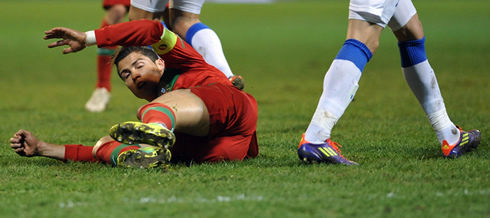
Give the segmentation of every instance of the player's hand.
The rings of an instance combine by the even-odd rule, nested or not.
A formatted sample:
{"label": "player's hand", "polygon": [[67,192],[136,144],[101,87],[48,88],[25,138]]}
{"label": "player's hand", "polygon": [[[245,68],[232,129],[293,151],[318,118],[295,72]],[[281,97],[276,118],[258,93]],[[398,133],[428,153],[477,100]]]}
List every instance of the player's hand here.
{"label": "player's hand", "polygon": [[25,156],[29,157],[41,155],[39,153],[39,147],[43,145],[42,144],[43,142],[38,139],[31,132],[21,129],[17,133],[16,132],[12,138],[10,138],[11,147],[15,152],[21,156]]}
{"label": "player's hand", "polygon": [[65,45],[69,45],[69,48],[63,48],[63,54],[74,53],[84,49],[86,46],[86,33],[82,32],[68,28],[62,27],[51,28],[53,29],[45,31],[45,36],[43,37],[45,40],[50,39],[61,39],[48,45],[49,48],[52,48]]}

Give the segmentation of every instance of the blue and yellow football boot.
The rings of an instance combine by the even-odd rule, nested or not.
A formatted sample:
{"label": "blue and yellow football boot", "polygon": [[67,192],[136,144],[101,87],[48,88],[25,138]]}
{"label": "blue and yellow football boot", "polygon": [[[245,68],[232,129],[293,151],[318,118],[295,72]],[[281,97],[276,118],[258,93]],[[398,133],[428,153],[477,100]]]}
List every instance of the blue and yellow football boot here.
{"label": "blue and yellow football boot", "polygon": [[468,132],[464,131],[459,127],[458,126],[460,133],[460,138],[458,142],[453,145],[449,145],[447,141],[445,140],[443,141],[442,150],[444,157],[452,158],[456,158],[461,156],[463,154],[477,148],[480,143],[481,138],[481,134],[479,130],[472,130]]}
{"label": "blue and yellow football boot", "polygon": [[303,134],[302,138],[299,144],[298,151],[298,155],[301,160],[305,162],[312,163],[321,162],[335,164],[354,165],[358,165],[358,163],[349,160],[342,156],[340,149],[336,146],[340,146],[339,144],[328,139],[324,143],[318,144],[314,144],[306,141]]}

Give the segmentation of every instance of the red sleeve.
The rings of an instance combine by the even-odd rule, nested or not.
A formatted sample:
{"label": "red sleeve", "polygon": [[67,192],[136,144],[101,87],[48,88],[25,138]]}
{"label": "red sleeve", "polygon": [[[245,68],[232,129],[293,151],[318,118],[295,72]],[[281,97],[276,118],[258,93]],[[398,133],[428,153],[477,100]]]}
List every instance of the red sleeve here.
{"label": "red sleeve", "polygon": [[98,47],[119,45],[122,46],[141,46],[150,45],[160,41],[162,35],[164,31],[164,27],[161,23],[157,21],[145,20],[134,20],[136,21],[125,22],[113,25],[107,26],[103,28],[94,30]]}

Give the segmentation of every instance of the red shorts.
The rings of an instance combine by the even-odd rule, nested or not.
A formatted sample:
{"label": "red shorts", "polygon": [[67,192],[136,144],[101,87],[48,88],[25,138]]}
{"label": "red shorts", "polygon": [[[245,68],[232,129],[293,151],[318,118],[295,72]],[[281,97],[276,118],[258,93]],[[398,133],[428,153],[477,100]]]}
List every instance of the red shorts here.
{"label": "red shorts", "polygon": [[177,140],[175,144],[171,149],[172,155],[172,161],[180,161],[187,162],[194,161],[198,163],[205,162],[214,162],[236,160],[242,160],[245,158],[252,158],[257,156],[259,151],[256,134],[257,114],[257,104],[254,98],[249,94],[239,90],[231,85],[218,83],[197,87],[190,88],[191,92],[201,98],[207,107],[210,117],[210,132],[209,136],[203,137],[199,137],[176,133]]}
{"label": "red shorts", "polygon": [[130,6],[130,0],[103,0],[103,8],[106,9],[106,10],[115,5],[121,4],[127,7],[128,9]]}

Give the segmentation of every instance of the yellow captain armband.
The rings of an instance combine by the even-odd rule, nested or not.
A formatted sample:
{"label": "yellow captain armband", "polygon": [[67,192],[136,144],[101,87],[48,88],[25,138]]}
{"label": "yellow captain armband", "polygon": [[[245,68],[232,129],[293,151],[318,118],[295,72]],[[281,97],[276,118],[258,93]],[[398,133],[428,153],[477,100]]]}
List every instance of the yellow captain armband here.
{"label": "yellow captain armband", "polygon": [[171,51],[174,47],[177,41],[177,37],[179,37],[174,33],[165,28],[161,37],[161,40],[156,43],[152,44],[151,46],[157,54],[162,55],[167,53]]}

